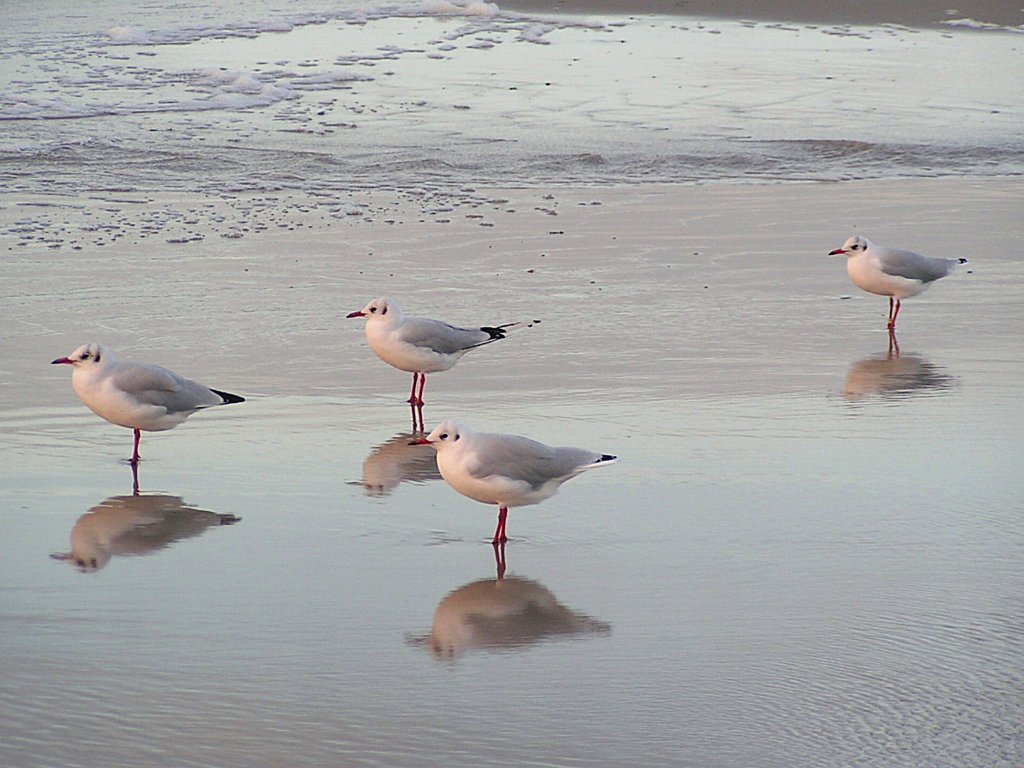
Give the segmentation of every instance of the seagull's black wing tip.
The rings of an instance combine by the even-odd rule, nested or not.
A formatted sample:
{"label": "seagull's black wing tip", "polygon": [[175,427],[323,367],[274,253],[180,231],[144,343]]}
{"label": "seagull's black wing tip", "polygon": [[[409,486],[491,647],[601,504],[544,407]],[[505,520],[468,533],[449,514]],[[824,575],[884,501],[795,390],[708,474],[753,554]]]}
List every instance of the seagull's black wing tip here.
{"label": "seagull's black wing tip", "polygon": [[492,340],[502,339],[506,337],[506,333],[505,326],[493,327],[488,327],[486,326],[479,329],[488,334]]}
{"label": "seagull's black wing tip", "polygon": [[223,404],[232,404],[245,402],[245,398],[234,394],[212,389],[210,390],[223,399]]}

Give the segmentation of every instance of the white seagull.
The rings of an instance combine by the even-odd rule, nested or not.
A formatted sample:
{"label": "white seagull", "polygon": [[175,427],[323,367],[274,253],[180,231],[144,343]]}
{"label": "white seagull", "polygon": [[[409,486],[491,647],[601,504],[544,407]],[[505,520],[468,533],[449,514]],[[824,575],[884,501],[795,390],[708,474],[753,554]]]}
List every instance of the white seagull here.
{"label": "white seagull", "polygon": [[929,287],[931,283],[950,274],[959,265],[967,262],[966,258],[955,259],[928,257],[912,251],[878,246],[861,236],[853,236],[848,239],[841,248],[831,251],[829,255],[847,255],[847,272],[852,281],[860,288],[871,293],[889,297],[889,315],[888,328],[894,331],[902,300],[920,294]]}
{"label": "white seagull", "polygon": [[111,350],[97,343],[89,343],[81,346],[69,356],[53,360],[51,364],[65,364],[73,366],[72,381],[76,393],[85,405],[102,418],[114,424],[134,430],[134,452],[130,461],[134,466],[139,460],[140,430],[161,431],[173,428],[200,409],[219,405],[244,402],[243,397],[209,388],[156,365],[119,360]]}
{"label": "white seagull", "polygon": [[473,329],[457,327],[441,321],[419,317],[406,317],[395,303],[383,297],[372,301],[361,310],[349,313],[348,318],[366,318],[366,336],[371,348],[379,358],[396,368],[413,374],[412,392],[408,402],[416,406],[422,406],[426,374],[448,370],[454,366],[465,353],[472,349],[505,338],[507,330],[521,324],[513,323],[490,327],[486,326]]}
{"label": "white seagull", "polygon": [[537,504],[555,494],[562,483],[589,469],[615,463],[618,457],[571,447],[552,447],[525,437],[503,434],[476,433],[454,421],[448,419],[435,428],[428,436],[417,441],[431,445],[437,450],[437,464],[442,477],[457,492],[477,501],[499,506],[498,523],[493,540],[495,544],[507,541],[506,520],[508,508]]}

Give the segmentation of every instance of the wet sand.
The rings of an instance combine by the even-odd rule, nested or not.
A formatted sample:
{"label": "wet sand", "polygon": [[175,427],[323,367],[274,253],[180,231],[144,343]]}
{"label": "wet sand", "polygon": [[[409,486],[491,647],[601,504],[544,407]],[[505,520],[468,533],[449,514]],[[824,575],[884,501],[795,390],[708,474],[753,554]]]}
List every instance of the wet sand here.
{"label": "wet sand", "polygon": [[[860,183],[476,191],[474,202],[442,211],[384,194],[360,198],[360,215],[332,217],[312,200],[283,200],[277,219],[226,238],[246,200],[149,196],[143,201],[3,197],[0,224],[33,217],[61,202],[62,225],[82,246],[5,245],[0,418],[6,529],[0,552],[7,574],[0,639],[12,663],[0,699],[7,716],[0,754],[9,765],[52,765],[73,749],[84,764],[165,765],[169,755],[197,765],[420,765],[426,753],[447,764],[812,766],[825,764],[992,766],[1021,756],[1018,603],[1022,441],[1022,264],[1009,244],[1023,241],[1019,179],[938,179]],[[409,310],[465,324],[541,320],[428,379],[426,423],[455,415],[472,426],[616,453],[620,464],[572,481],[553,500],[509,514],[508,589],[495,583],[492,510],[453,493],[409,445],[408,375],[385,366],[368,349],[360,322],[343,317],[376,295],[389,295]],[[249,398],[245,404],[195,416],[172,432],[143,436],[140,507],[130,498],[130,432],[102,422],[76,400],[66,370],[48,363],[91,338]],[[888,350],[885,301],[850,285],[842,261],[825,256],[852,232],[938,256],[969,256],[969,267],[904,305],[897,354]],[[122,207],[125,218],[174,213],[160,236],[88,231],[91,209]],[[204,514],[203,528],[166,521],[146,535],[147,508],[168,503]],[[88,528],[90,574],[47,556],[74,550]],[[209,207],[229,218],[210,226]]]}
{"label": "wet sand", "polygon": [[[478,191],[474,204],[430,211],[392,196],[361,196],[361,215],[331,217],[313,201],[280,200],[289,212],[259,231],[232,237],[241,228],[230,221],[211,231],[205,221],[227,205],[216,199],[92,198],[60,211],[68,229],[74,231],[91,205],[141,218],[154,210],[177,210],[176,226],[156,236],[83,234],[78,248],[7,245],[8,359],[0,380],[7,410],[68,400],[66,380],[37,366],[36,349],[48,360],[93,337],[136,358],[158,354],[171,368],[198,362],[225,387],[272,395],[317,393],[373,395],[405,380],[369,355],[359,327],[343,316],[377,295],[389,295],[411,310],[464,323],[540,319],[543,326],[516,334],[493,354],[476,354],[437,382],[440,392],[487,387],[514,390],[623,387],[666,395],[723,393],[749,387],[737,374],[749,366],[760,372],[754,391],[803,390],[830,359],[884,335],[885,299],[860,292],[848,280],[843,262],[823,255],[854,233],[940,257],[969,256],[969,268],[908,303],[900,328],[925,347],[1003,338],[1013,347],[1018,262],[1005,244],[1018,241],[1019,180],[944,179],[837,184]],[[0,211],[0,224],[48,213],[61,201],[8,198]],[[273,366],[253,349],[274,347]]]}

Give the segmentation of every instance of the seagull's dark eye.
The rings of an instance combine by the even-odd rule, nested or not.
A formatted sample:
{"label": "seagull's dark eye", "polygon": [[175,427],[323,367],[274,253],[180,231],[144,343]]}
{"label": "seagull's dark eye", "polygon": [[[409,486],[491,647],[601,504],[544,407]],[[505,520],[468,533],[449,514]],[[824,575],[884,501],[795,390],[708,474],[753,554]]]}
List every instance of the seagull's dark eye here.
{"label": "seagull's dark eye", "polygon": [[80,360],[85,360],[89,359],[90,356],[88,352],[85,352],[80,355]]}
{"label": "seagull's dark eye", "polygon": [[440,437],[441,440],[445,440],[448,439],[449,435],[447,433],[443,433]]}

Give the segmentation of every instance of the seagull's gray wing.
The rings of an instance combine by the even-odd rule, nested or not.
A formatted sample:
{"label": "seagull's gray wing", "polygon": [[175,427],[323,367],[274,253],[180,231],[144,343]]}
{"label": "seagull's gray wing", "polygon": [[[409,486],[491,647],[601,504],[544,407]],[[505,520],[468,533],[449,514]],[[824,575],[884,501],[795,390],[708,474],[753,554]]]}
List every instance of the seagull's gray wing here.
{"label": "seagull's gray wing", "polygon": [[554,448],[525,437],[509,435],[477,434],[473,436],[476,461],[468,467],[470,474],[481,479],[494,475],[502,476],[527,483],[535,489],[554,479],[565,478],[602,459],[601,454],[577,448],[565,447]]}
{"label": "seagull's gray wing", "polygon": [[142,403],[162,407],[169,413],[177,413],[191,411],[210,406],[219,405],[225,402],[224,398],[206,387],[159,366],[139,363],[122,363],[118,362],[110,373],[111,381],[116,387]]}
{"label": "seagull's gray wing", "polygon": [[456,327],[446,323],[428,318],[412,317],[405,319],[400,330],[401,340],[416,347],[427,348],[442,354],[452,354],[469,349],[499,337],[480,329],[469,329]]}
{"label": "seagull's gray wing", "polygon": [[957,263],[956,259],[946,259],[930,257],[908,250],[885,248],[879,256],[882,271],[887,274],[928,283],[948,275]]}

